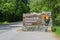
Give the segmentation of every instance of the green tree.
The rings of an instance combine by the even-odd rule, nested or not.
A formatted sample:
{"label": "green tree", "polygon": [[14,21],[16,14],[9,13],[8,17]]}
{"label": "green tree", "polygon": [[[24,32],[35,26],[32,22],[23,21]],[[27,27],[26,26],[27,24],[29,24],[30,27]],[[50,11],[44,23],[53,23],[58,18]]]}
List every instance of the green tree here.
{"label": "green tree", "polygon": [[9,22],[14,21],[18,21],[22,20],[23,13],[25,13],[29,12],[29,8],[28,10],[29,7],[27,6],[28,2],[28,0],[24,1],[26,0],[0,0],[0,18],[1,20],[0,21],[11,21]]}
{"label": "green tree", "polygon": [[30,12],[38,12],[47,11],[51,11],[52,14],[53,24],[57,25],[56,24],[58,23],[56,19],[56,17],[59,21],[59,19],[58,15],[60,15],[60,0],[29,0],[29,2]]}

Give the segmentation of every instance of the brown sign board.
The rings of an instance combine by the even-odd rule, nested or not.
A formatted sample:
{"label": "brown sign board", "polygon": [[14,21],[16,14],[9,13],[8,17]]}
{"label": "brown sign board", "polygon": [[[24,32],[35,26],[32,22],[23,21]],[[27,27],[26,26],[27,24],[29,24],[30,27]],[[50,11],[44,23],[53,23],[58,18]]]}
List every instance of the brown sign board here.
{"label": "brown sign board", "polygon": [[41,21],[41,15],[36,13],[37,14],[23,14],[23,25],[28,26],[36,25],[40,25]]}

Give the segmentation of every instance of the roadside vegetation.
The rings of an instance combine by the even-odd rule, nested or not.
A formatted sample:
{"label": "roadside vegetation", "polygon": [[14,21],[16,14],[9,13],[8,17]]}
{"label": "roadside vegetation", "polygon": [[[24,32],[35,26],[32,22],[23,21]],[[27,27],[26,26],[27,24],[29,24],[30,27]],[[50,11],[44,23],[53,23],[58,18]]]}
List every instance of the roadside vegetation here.
{"label": "roadside vegetation", "polygon": [[60,26],[53,26],[52,29],[52,31],[56,33],[56,35],[60,37]]}
{"label": "roadside vegetation", "polygon": [[40,12],[44,11],[51,12],[52,13],[51,17],[52,16],[54,26],[55,25],[60,25],[60,0],[0,0],[0,22],[2,22],[6,21],[11,22],[22,21],[23,15],[23,13],[27,13],[36,12]]}
{"label": "roadside vegetation", "polygon": [[9,22],[5,21],[4,22],[0,22],[0,24],[9,24]]}

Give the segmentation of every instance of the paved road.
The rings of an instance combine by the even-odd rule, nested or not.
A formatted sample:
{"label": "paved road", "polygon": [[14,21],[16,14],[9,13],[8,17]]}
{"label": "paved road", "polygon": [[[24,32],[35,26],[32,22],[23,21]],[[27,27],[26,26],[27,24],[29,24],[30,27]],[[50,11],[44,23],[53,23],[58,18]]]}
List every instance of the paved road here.
{"label": "paved road", "polygon": [[56,38],[51,34],[53,33],[47,32],[19,32],[12,30],[8,32],[0,35],[0,40],[56,40]]}
{"label": "paved road", "polygon": [[23,27],[22,22],[12,22],[14,23],[6,24],[0,24],[0,34],[7,32],[16,28],[22,27],[22,25]]}
{"label": "paved road", "polygon": [[[56,40],[56,38],[51,34],[53,33],[47,32],[24,32],[16,31],[22,27],[19,26],[22,26],[22,23],[18,22],[16,23],[14,23],[6,25],[0,25],[0,40]],[[17,26],[18,26],[18,27],[17,28]]]}
{"label": "paved road", "polygon": [[53,37],[51,33],[45,32],[21,32],[19,33],[13,37],[12,38],[11,40],[55,40],[57,39]]}

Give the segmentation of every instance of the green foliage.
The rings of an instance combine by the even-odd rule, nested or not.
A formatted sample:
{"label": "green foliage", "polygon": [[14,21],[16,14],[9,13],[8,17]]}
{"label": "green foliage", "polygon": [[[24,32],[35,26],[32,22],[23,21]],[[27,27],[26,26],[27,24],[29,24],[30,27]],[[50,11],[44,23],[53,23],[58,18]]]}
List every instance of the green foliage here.
{"label": "green foliage", "polygon": [[41,10],[42,5],[40,4],[42,4],[41,1],[42,0],[30,0],[29,3],[29,5],[28,5],[30,8],[30,12],[40,12]]}
{"label": "green foliage", "polygon": [[56,33],[60,38],[60,27],[58,27],[57,26],[55,34]]}
{"label": "green foliage", "polygon": [[[53,23],[53,25],[59,25],[60,24],[60,20],[58,16],[59,14],[60,16],[60,1],[59,3],[60,0],[29,0],[29,5],[28,5],[30,8],[30,12],[38,12],[47,11],[51,11],[52,15]],[[57,19],[56,20],[56,18],[57,18]]]}
{"label": "green foliage", "polygon": [[56,26],[52,26],[52,32],[56,32]]}
{"label": "green foliage", "polygon": [[30,0],[29,4],[30,3],[29,5],[31,13],[32,12],[36,12],[47,11],[51,11],[52,9],[52,7],[50,3],[50,0]]}
{"label": "green foliage", "polygon": [[60,26],[60,16],[59,14],[55,20],[56,20],[56,25]]}
{"label": "green foliage", "polygon": [[9,24],[9,22],[5,21],[4,22],[0,22],[0,24]]}
{"label": "green foliage", "polygon": [[26,0],[0,0],[0,22],[7,21],[11,22],[16,21],[21,21],[22,19],[22,14],[25,13],[29,12],[29,8],[28,10],[29,7],[27,6],[28,0],[24,1]]}
{"label": "green foliage", "polygon": [[57,3],[53,9],[52,14],[53,24],[60,26],[59,23],[60,25],[60,3]]}
{"label": "green foliage", "polygon": [[53,26],[52,29],[52,31],[56,33],[56,35],[60,36],[60,26]]}
{"label": "green foliage", "polygon": [[[60,12],[60,0],[0,0],[0,22],[3,21],[18,21],[22,20],[22,15],[23,13],[32,12],[38,12],[47,11],[51,11],[52,15],[53,23],[55,25],[59,25],[60,23],[60,16],[59,18]],[[57,18],[57,19],[56,20],[56,18]]]}

